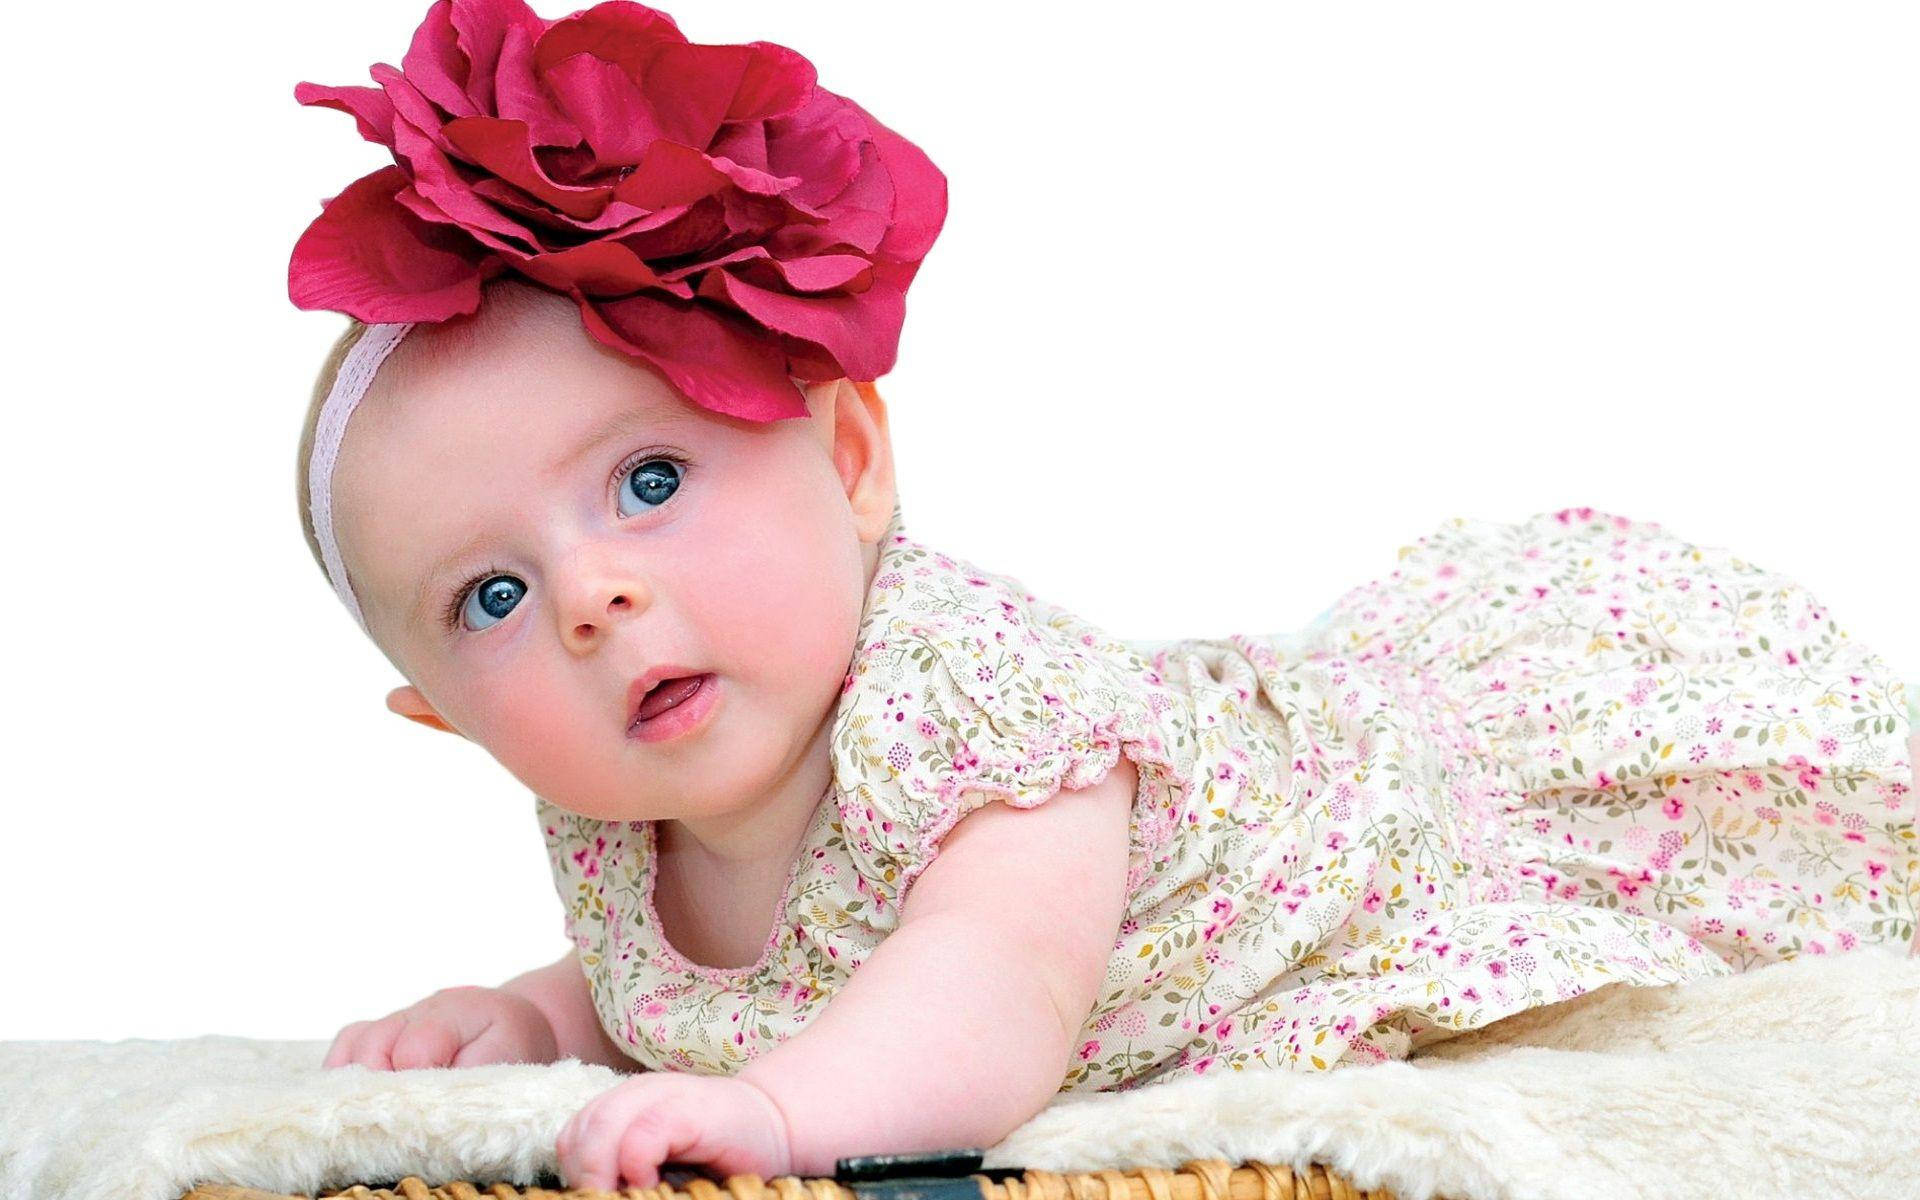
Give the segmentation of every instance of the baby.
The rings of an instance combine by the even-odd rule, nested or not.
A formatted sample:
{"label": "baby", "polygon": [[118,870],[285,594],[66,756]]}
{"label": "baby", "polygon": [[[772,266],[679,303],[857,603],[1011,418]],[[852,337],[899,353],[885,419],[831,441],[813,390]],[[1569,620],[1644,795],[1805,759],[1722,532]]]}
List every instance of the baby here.
{"label": "baby", "polygon": [[1405,1057],[1424,1045],[1610,984],[1657,986],[1914,937],[1920,863],[1915,847],[1911,690],[1797,582],[1626,516],[1566,507],[1513,525],[1451,519],[1400,552],[1396,570],[1347,590],[1305,631],[1133,644],[905,531],[878,375],[891,366],[906,285],[945,213],[938,173],[780,46],[693,47],[654,9],[610,3],[554,23],[505,4],[434,8],[384,90],[302,87],[302,100],[348,110],[397,160],[336,196],[294,251],[294,301],[355,316],[322,374],[301,446],[301,513],[321,570],[406,683],[386,695],[394,713],[478,743],[533,794],[571,949],[498,987],[455,987],[337,1034],[325,1065],[383,1070],[580,1059],[634,1074],[575,1114],[555,1146],[569,1186],[655,1186],[669,1161],[718,1174],[829,1176],[841,1157],[994,1145],[1064,1090],[1119,1090],[1216,1070],[1328,1070]]}
{"label": "baby", "polygon": [[[606,823],[659,822],[652,863],[662,938],[695,961],[724,968],[755,958],[800,842],[832,784],[828,746],[866,596],[897,505],[885,406],[875,389],[842,381],[807,387],[808,418],[755,425],[686,404],[654,375],[587,337],[566,298],[500,280],[470,322],[417,330],[387,358],[348,427],[334,476],[335,522],[348,575],[374,641],[409,683],[386,697],[393,712],[476,741],[550,807]],[[808,1032],[728,1078],[649,1073],[584,1109],[558,1143],[570,1184],[614,1187],[615,1170],[645,1186],[668,1157],[728,1172],[827,1174],[844,1154],[992,1144],[1055,1093],[1123,916],[1128,822],[1136,774],[1124,761],[1097,783],[1031,812],[984,807],[951,829],[889,936]],[[574,1058],[633,1070],[634,1058],[601,1027],[576,950],[497,989],[455,988],[382,1020],[343,1029],[325,1062],[387,1069]]]}

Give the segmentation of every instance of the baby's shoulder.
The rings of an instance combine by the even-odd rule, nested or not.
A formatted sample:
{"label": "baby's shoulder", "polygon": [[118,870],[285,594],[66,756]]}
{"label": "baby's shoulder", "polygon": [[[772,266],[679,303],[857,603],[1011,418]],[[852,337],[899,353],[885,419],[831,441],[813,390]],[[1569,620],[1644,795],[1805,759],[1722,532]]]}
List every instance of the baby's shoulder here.
{"label": "baby's shoulder", "polygon": [[901,536],[884,549],[871,584],[841,702],[841,725],[848,728],[934,726],[976,725],[978,734],[1004,736],[1049,725],[1081,706],[1114,707],[1124,694],[1153,688],[1155,677],[1151,664],[1124,643],[1069,610],[1037,596],[1018,579]]}
{"label": "baby's shoulder", "polygon": [[954,821],[984,801],[1000,797],[1015,807],[1032,807],[1061,790],[1087,787],[1104,776],[1124,750],[1151,784],[1176,782],[1187,774],[1180,757],[1190,754],[1186,707],[1162,684],[1149,661],[1077,614],[1037,597],[1020,580],[902,537],[886,546],[874,576],[832,733],[833,766],[851,844],[861,857],[912,876]]}

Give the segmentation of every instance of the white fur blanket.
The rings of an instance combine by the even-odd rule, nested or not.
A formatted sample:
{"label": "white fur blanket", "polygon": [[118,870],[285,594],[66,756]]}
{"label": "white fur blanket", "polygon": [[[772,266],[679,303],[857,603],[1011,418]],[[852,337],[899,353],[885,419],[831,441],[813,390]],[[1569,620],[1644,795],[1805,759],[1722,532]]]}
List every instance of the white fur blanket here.
{"label": "white fur blanket", "polygon": [[[1805,957],[1731,976],[1656,989],[1614,985],[1436,1045],[1414,1059],[1311,1075],[1249,1072],[1187,1077],[1127,1093],[1066,1094],[986,1153],[985,1164],[1068,1171],[1178,1165],[1191,1158],[1256,1159],[1300,1168],[1321,1161],[1360,1187],[1386,1187],[1403,1200],[1526,1198],[1834,1197],[1908,1199],[1920,1192],[1920,960],[1866,946],[1846,955]],[[574,1063],[392,1072],[318,1068],[327,1044],[208,1037],[181,1041],[0,1042],[0,1197],[175,1200],[197,1182],[222,1182],[296,1194],[407,1176],[529,1184],[556,1170],[552,1140],[581,1103],[618,1081],[609,1069]]]}

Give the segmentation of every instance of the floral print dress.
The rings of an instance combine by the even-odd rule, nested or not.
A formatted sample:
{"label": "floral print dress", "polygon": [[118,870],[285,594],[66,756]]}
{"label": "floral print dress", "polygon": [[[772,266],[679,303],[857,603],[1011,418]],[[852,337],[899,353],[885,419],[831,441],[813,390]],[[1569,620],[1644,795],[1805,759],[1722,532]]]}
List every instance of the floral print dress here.
{"label": "floral print dress", "polygon": [[1124,1090],[1189,1073],[1260,1068],[1318,1071],[1403,1057],[1426,1044],[1614,983],[1655,987],[1868,944],[1903,946],[1913,937],[1920,879],[1908,743],[1914,718],[1905,684],[1801,585],[1717,547],[1692,544],[1647,522],[1577,507],[1510,524],[1451,519],[1400,552],[1392,572],[1349,590],[1304,632],[1127,643],[1002,577],[914,541],[893,512],[832,727],[833,783],[813,815],[760,959],[739,969],[692,964],[664,939],[652,899],[652,822],[602,822],[538,804],[556,885],[605,1030],[644,1066],[725,1075],[804,1028],[898,922],[904,897],[960,817],[993,799],[1024,808],[1101,779],[1124,753],[1140,771],[1129,835],[1129,903],[1097,1001],[1084,1022],[1061,1090]]}

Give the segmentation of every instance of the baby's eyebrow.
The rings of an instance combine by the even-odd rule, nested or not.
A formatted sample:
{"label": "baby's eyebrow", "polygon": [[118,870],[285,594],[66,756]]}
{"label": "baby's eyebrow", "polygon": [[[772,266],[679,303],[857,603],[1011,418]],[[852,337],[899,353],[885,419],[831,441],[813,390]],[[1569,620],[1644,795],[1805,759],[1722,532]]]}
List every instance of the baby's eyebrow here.
{"label": "baby's eyebrow", "polygon": [[[559,479],[570,467],[618,436],[689,429],[698,422],[679,409],[628,408],[619,411],[596,425],[566,454],[550,465],[545,477]],[[490,539],[489,531],[484,527],[469,535],[456,549],[437,558],[422,576],[415,590],[409,610],[408,622],[421,621],[435,592],[435,585],[442,575]]]}
{"label": "baby's eyebrow", "polygon": [[443,573],[449,570],[452,565],[472,552],[487,539],[487,533],[481,532],[471,536],[457,549],[439,558],[425,573],[416,589],[409,612],[409,621],[423,620],[427,615],[426,610],[435,593],[435,585]]}

